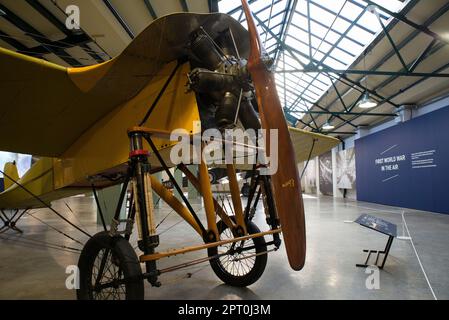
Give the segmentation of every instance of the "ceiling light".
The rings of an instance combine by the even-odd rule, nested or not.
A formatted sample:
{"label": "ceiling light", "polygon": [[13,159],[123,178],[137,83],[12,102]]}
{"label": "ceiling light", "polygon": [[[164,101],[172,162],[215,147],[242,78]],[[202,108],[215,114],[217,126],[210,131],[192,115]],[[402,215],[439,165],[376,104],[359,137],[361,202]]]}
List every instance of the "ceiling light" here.
{"label": "ceiling light", "polygon": [[334,126],[328,122],[326,122],[322,128],[322,129],[327,131],[328,130],[332,130],[336,127]]}
{"label": "ceiling light", "polygon": [[378,104],[376,101],[371,98],[368,92],[365,92],[362,98],[358,103],[357,106],[362,109],[368,109],[376,107]]}

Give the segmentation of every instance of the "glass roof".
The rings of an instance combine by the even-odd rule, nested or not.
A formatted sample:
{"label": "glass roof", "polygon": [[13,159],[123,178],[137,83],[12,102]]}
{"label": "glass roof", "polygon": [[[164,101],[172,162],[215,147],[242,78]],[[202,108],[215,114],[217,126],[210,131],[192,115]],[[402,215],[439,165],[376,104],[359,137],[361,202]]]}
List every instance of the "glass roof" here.
{"label": "glass roof", "polygon": [[[375,14],[367,10],[368,4],[361,0],[249,0],[250,7],[256,18],[257,26],[266,50],[275,62],[275,71],[303,69],[305,65],[310,65],[310,55],[315,66],[324,65],[336,70],[346,70],[362,54],[364,50],[383,29]],[[276,79],[279,95],[284,108],[287,112],[287,118],[291,123],[301,118],[305,115],[300,111],[306,111],[326,93],[338,76],[333,74],[296,72],[294,73],[276,73]],[[218,2],[220,12],[228,13],[247,27],[240,0],[222,0]],[[408,1],[390,0],[371,0],[389,10],[395,12],[400,12]],[[381,20],[385,26],[391,21],[390,16],[378,9]]]}

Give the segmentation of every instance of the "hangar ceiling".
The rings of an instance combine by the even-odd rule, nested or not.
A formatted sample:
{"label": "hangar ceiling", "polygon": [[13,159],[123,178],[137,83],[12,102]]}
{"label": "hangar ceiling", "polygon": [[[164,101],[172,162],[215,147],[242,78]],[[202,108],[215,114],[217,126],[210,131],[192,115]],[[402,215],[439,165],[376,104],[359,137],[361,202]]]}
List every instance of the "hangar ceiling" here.
{"label": "hangar ceiling", "polygon": [[[249,0],[268,54],[273,58],[280,98],[284,106],[287,120],[297,127],[341,137],[353,134],[361,127],[374,125],[393,118],[404,104],[421,104],[449,92],[449,79],[446,73],[449,66],[449,0],[335,0],[331,1],[315,0]],[[228,13],[246,26],[239,0],[23,0],[0,0],[0,46],[66,66],[84,66],[103,62],[117,55],[154,19],[173,12],[207,12],[218,11]],[[70,31],[65,26],[66,15],[65,10],[70,4],[79,6],[81,14],[81,29]],[[377,103],[377,107],[370,109],[359,109],[358,103],[366,90]],[[330,123],[335,129],[323,129],[325,123]],[[376,11],[371,10],[371,5],[376,5]]]}

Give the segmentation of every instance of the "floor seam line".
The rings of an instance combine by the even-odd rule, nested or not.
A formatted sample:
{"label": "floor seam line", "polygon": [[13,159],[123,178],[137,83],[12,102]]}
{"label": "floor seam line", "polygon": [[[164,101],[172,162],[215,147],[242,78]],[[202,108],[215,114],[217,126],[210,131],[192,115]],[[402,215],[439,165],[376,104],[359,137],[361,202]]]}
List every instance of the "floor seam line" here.
{"label": "floor seam line", "polygon": [[408,226],[405,219],[405,215],[403,215],[403,221],[412,245],[414,251],[420,266],[428,285],[432,294],[434,298],[434,300],[438,300],[431,285],[429,280],[422,263],[415,246],[413,240],[413,239],[408,228]]}

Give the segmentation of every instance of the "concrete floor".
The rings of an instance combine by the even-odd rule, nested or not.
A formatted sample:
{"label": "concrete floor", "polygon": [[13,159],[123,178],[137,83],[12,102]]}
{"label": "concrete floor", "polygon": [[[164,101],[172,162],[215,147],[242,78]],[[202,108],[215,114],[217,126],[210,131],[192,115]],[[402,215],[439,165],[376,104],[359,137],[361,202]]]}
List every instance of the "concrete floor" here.
{"label": "concrete floor", "polygon": [[[402,209],[327,197],[318,198],[306,196],[305,201],[307,225],[307,260],[305,268],[298,273],[289,268],[284,248],[269,255],[268,264],[264,274],[258,282],[247,288],[234,288],[222,284],[207,263],[164,275],[160,279],[163,285],[160,289],[146,285],[146,299],[434,299],[431,288],[438,299],[449,299],[449,278],[447,274],[449,263],[449,216],[405,209],[405,218],[417,255],[410,240],[395,240],[384,270],[380,271],[380,289],[370,291],[365,285],[368,275],[363,268],[356,268],[355,264],[364,261],[363,248],[383,249],[387,237],[352,223],[344,222],[354,220],[362,213],[372,214],[398,224],[398,234],[402,234]],[[75,299],[75,292],[65,288],[66,266],[77,264],[78,254],[36,246],[25,239],[33,239],[43,242],[63,244],[74,247],[79,246],[30,216],[25,216],[19,225],[25,232],[21,239],[11,232],[0,234],[0,299]],[[98,229],[95,223],[95,211],[93,199],[88,197],[77,197],[55,203],[55,208],[76,224],[94,234]],[[175,213],[171,213],[159,229],[161,234],[160,250],[200,243],[198,237]],[[33,214],[47,223],[58,228],[84,242],[87,238],[67,225],[48,210],[34,210]],[[162,268],[203,257],[204,251],[170,258],[161,261],[159,266]],[[156,211],[157,221],[161,220],[172,210],[165,206]],[[256,215],[255,221],[261,229],[267,229],[261,212]],[[201,212],[201,203],[197,201],[193,206]],[[66,202],[74,212],[67,210]],[[428,278],[427,283],[423,268]]]}

